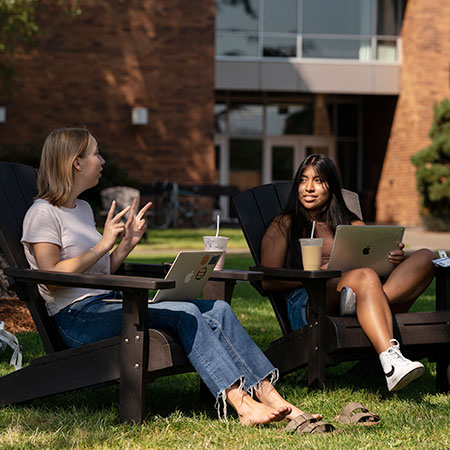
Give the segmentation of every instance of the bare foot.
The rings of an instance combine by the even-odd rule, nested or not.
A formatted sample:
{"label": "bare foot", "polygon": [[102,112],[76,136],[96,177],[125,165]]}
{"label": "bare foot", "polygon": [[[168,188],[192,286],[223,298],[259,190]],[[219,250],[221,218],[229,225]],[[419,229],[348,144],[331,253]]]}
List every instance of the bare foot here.
{"label": "bare foot", "polygon": [[[278,408],[284,406],[291,408],[291,412],[284,417],[290,420],[294,418],[303,413],[299,408],[286,401],[278,392],[272,384],[267,380],[263,380],[260,384],[259,389],[255,389],[255,393],[258,399],[264,404],[273,408]],[[322,414],[312,414],[315,418],[319,420],[323,418]]]}
{"label": "bare foot", "polygon": [[245,391],[241,390],[240,391],[236,385],[230,388],[227,392],[227,402],[235,409],[238,414],[240,423],[245,426],[254,426],[284,420],[291,412],[291,408],[285,405],[274,407],[260,403],[251,398]]}

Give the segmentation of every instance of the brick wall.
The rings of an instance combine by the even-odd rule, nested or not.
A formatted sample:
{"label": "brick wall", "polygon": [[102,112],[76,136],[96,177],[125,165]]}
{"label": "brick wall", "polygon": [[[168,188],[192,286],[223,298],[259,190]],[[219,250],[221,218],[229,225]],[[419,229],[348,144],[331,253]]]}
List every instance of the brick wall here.
{"label": "brick wall", "polygon": [[377,221],[397,223],[412,226],[420,225],[419,197],[416,190],[415,169],[409,157],[431,143],[428,134],[432,124],[433,112],[433,104],[449,96],[450,30],[450,2],[443,0],[408,0],[402,29],[403,51],[401,91],[398,101],[377,194]]}
{"label": "brick wall", "polygon": [[[7,106],[7,122],[0,125],[0,143],[22,144],[28,142],[39,145],[52,128],[84,124],[97,139],[101,147],[109,153],[135,177],[144,182],[150,182],[154,177],[167,178],[183,183],[210,183],[214,176],[213,118],[214,102],[214,30],[215,0],[197,0],[190,2],[179,0],[97,0],[93,2],[82,2],[83,12],[81,16],[74,18],[62,12],[53,0],[43,0],[40,20],[42,35],[38,46],[31,51],[18,55],[16,65],[18,91],[9,96],[0,92],[0,104]],[[150,123],[146,126],[131,126],[131,109],[135,106],[148,107]]]}
{"label": "brick wall", "polygon": [[375,200],[388,141],[391,132],[391,128],[397,100],[397,96],[366,95],[362,99],[362,113],[363,165],[362,170],[363,176],[362,180],[363,188],[360,199],[364,220],[368,222],[375,222],[376,214]]}

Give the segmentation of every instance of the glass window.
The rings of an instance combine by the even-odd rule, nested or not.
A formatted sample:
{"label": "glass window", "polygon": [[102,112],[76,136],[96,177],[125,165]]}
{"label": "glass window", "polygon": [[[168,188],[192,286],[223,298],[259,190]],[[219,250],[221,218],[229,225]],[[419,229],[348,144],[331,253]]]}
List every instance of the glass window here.
{"label": "glass window", "polygon": [[371,40],[345,39],[304,38],[303,41],[302,56],[305,58],[323,58],[354,59],[362,61],[367,61],[371,59]]}
{"label": "glass window", "polygon": [[377,50],[376,52],[378,60],[389,61],[397,61],[397,48],[396,41],[378,40],[377,43]]}
{"label": "glass window", "polygon": [[364,35],[371,35],[371,0],[303,0],[302,29],[302,33],[337,34]]}
{"label": "glass window", "polygon": [[238,186],[242,190],[244,190],[261,184],[262,180],[262,151],[263,145],[261,139],[249,139],[231,138],[230,143],[230,184]]}
{"label": "glass window", "polygon": [[215,181],[218,181],[219,177],[219,170],[220,160],[221,146],[216,144],[215,147],[215,166],[216,174]]}
{"label": "glass window", "polygon": [[249,136],[262,135],[263,131],[263,107],[259,105],[235,104],[230,105],[229,114],[229,119],[230,135],[239,136]]}
{"label": "glass window", "polygon": [[247,0],[243,1],[229,0],[217,0],[216,5],[216,29],[230,31],[258,31],[258,0]]}
{"label": "glass window", "polygon": [[216,33],[216,55],[229,56],[258,56],[259,51],[258,48],[258,35],[248,35],[224,33]]}
{"label": "glass window", "polygon": [[264,32],[274,32],[297,33],[297,0],[283,0],[281,3],[280,0],[264,0]]}
{"label": "glass window", "polygon": [[401,12],[399,6],[398,0],[377,0],[377,35],[391,35],[395,36],[399,35],[399,20]]}
{"label": "glass window", "polygon": [[266,134],[271,135],[302,134],[313,134],[313,108],[311,104],[306,104],[304,105],[284,105],[276,106],[272,105],[266,107]]}
{"label": "glass window", "polygon": [[356,141],[349,141],[343,142],[337,141],[337,155],[338,165],[341,177],[342,187],[356,192],[358,188],[358,149]]}
{"label": "glass window", "polygon": [[338,120],[337,125],[337,132],[339,137],[356,137],[358,134],[358,105],[354,104],[338,104],[338,109],[337,116]]}
{"label": "glass window", "polygon": [[227,109],[226,105],[224,104],[217,103],[216,105],[215,103],[215,108],[214,123],[215,133],[220,134],[225,134],[226,132]]}
{"label": "glass window", "polygon": [[272,180],[275,181],[292,180],[293,174],[293,156],[294,150],[292,146],[283,146],[272,146]]}
{"label": "glass window", "polygon": [[297,45],[297,41],[295,37],[291,38],[275,37],[271,37],[265,36],[263,42],[263,56],[272,57],[295,57],[297,53],[296,49]]}

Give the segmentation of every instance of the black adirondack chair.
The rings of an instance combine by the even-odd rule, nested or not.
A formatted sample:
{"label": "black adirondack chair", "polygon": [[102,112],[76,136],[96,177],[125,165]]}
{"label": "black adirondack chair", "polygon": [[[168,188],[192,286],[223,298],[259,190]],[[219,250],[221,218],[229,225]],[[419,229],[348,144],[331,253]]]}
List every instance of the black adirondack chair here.
{"label": "black adirondack chair", "polygon": [[[251,283],[261,294],[268,297],[278,320],[283,336],[270,344],[266,354],[275,366],[283,373],[288,373],[308,364],[308,384],[310,388],[322,388],[325,378],[325,366],[335,365],[341,362],[376,358],[376,353],[355,317],[335,317],[325,315],[326,287],[327,280],[340,275],[340,271],[307,271],[292,269],[274,269],[260,266],[261,242],[266,229],[276,215],[280,215],[292,185],[290,181],[259,186],[242,192],[233,198],[233,205],[256,265],[251,269],[263,271],[265,277],[286,280],[302,281],[309,294],[309,325],[292,332],[287,314],[286,302],[279,292],[266,292],[259,281]],[[437,390],[448,393],[449,383],[447,372],[450,361],[450,272],[445,269],[438,269],[436,276],[436,311],[415,313],[399,314],[394,315],[395,336],[401,344],[404,354],[415,359],[426,357],[431,361],[437,362]],[[350,209],[362,218],[357,194],[350,191],[343,190],[344,199]]]}
{"label": "black adirondack chair", "polygon": [[[26,302],[43,343],[47,355],[35,359],[27,366],[0,378],[0,405],[15,404],[58,393],[89,387],[120,383],[120,418],[121,422],[142,423],[145,411],[145,385],[161,376],[193,370],[176,335],[167,330],[157,329],[148,330],[147,319],[148,289],[162,289],[174,287],[175,281],[161,279],[167,273],[163,265],[123,263],[118,275],[66,274],[48,271],[30,270],[20,242],[23,218],[37,192],[36,182],[37,172],[33,167],[0,161],[0,243],[9,265],[4,271],[19,297]],[[122,335],[117,337],[104,340],[74,349],[66,349],[52,321],[46,311],[44,302],[37,289],[37,283],[67,286],[78,286],[105,289],[123,290]],[[249,280],[261,278],[261,274],[243,271],[215,272],[207,290],[208,298],[219,298],[230,301],[236,280]]]}

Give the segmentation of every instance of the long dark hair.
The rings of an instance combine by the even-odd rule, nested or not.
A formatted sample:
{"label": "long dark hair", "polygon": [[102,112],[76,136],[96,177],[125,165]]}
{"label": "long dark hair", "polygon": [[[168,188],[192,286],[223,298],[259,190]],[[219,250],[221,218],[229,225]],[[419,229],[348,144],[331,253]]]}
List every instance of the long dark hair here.
{"label": "long dark hair", "polygon": [[304,172],[307,167],[313,167],[321,181],[327,185],[330,195],[328,200],[316,217],[316,221],[326,223],[334,234],[337,226],[341,224],[351,224],[351,221],[360,220],[346,205],[342,194],[340,181],[338,171],[334,163],[328,156],[321,154],[312,154],[303,160],[294,177],[293,184],[285,207],[281,215],[289,218],[290,227],[288,233],[288,263],[289,267],[297,268],[302,267],[301,260],[301,251],[298,239],[310,236],[312,229],[312,220],[307,210],[300,202],[298,196],[298,189]]}

